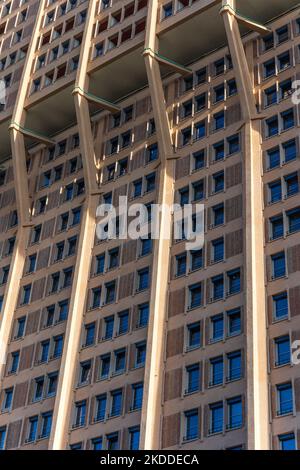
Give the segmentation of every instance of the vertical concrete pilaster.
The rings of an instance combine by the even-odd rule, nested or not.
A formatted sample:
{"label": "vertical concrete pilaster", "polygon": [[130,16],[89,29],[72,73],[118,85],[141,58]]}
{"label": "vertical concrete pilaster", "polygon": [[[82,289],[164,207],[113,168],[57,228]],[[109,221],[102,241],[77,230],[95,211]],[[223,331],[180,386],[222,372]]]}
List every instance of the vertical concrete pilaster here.
{"label": "vertical concrete pilaster", "polygon": [[244,122],[243,136],[244,140],[244,163],[243,167],[244,199],[244,251],[245,309],[247,344],[246,364],[247,386],[247,416],[248,450],[262,450],[269,449],[269,419],[266,326],[264,243],[263,198],[260,122],[256,108],[251,77],[237,21],[234,14],[235,0],[223,0],[223,6],[222,13],[229,47],[233,62]]}

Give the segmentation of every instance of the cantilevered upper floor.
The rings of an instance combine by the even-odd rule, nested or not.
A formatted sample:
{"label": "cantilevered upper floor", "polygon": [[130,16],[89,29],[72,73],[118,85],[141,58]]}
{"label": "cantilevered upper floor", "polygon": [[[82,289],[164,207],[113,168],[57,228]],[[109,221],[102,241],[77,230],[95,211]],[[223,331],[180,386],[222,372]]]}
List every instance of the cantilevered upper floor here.
{"label": "cantilevered upper floor", "polygon": [[[8,128],[23,68],[24,57],[29,47],[34,49],[29,75],[22,79],[22,85],[27,87],[25,106],[27,113],[25,127],[34,132],[53,138],[60,131],[76,123],[75,107],[72,95],[78,65],[81,46],[89,47],[90,51],[88,70],[90,81],[89,89],[84,91],[117,104],[121,99],[146,86],[147,80],[143,56],[148,4],[148,0],[97,0],[92,37],[88,44],[83,44],[84,31],[89,4],[89,0],[43,0],[45,5],[37,15],[39,2],[18,0],[11,2],[5,0],[1,9],[0,28],[2,35],[0,41],[0,79],[4,78],[8,90],[6,103],[0,112],[0,131],[1,137],[0,160],[10,156],[10,148]],[[163,77],[174,70],[170,65],[176,63],[186,66],[203,56],[226,44],[225,32],[220,13],[223,0],[160,0],[157,15],[157,33],[159,40],[159,50],[154,52],[160,55]],[[247,34],[261,24],[265,24],[286,11],[297,7],[298,0],[267,0],[263,2],[256,0],[236,0],[236,9],[239,14],[242,33]],[[36,18],[35,25],[38,29],[37,42],[28,46],[28,31],[33,29],[32,18]],[[20,35],[19,31],[22,20],[27,23]],[[92,107],[91,112],[99,111],[99,105]],[[15,51],[16,56],[11,57],[10,50]],[[31,139],[27,139],[28,146],[32,145]],[[252,18],[250,25],[248,18]]]}

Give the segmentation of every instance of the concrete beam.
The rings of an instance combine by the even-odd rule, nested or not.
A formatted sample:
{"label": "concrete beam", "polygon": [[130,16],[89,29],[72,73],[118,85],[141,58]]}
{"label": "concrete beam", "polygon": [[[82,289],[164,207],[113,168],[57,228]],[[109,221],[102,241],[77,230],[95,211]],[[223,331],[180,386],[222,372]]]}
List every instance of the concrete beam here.
{"label": "concrete beam", "polygon": [[[14,183],[18,216],[18,229],[7,282],[0,319],[0,380],[2,381],[4,373],[8,344],[13,322],[14,314],[18,299],[20,282],[23,273],[26,256],[26,249],[29,241],[31,221],[31,200],[29,192],[28,178],[26,162],[26,153],[24,135],[14,125],[10,129],[11,147],[14,178]],[[29,83],[31,69],[43,11],[46,4],[46,0],[42,0],[40,3],[36,21],[26,58],[21,80],[20,82],[24,84]],[[27,86],[20,86],[17,97],[13,113],[12,121],[24,125],[26,117],[26,113],[24,108],[27,92]]]}
{"label": "concrete beam", "polygon": [[166,65],[172,68],[174,72],[178,73],[184,76],[186,76],[192,74],[192,70],[174,61],[163,56],[149,48],[148,49],[144,49],[143,54],[144,58],[148,55],[155,59],[160,63],[164,65]]}
{"label": "concrete beam", "polygon": [[271,29],[261,24],[250,18],[244,16],[240,13],[236,11],[233,7],[230,6],[229,2],[225,2],[227,3],[221,7],[220,13],[222,14],[226,12],[227,12],[235,17],[238,22],[239,23],[260,34],[266,34],[271,32]]}
{"label": "concrete beam", "polygon": [[[168,284],[171,238],[164,240],[163,233],[166,227],[171,228],[172,217],[165,214],[161,217],[160,238],[154,242],[150,309],[144,383],[144,393],[141,422],[140,448],[149,450],[161,448],[161,430],[162,396],[164,372],[164,349],[166,318],[168,294]],[[158,61],[152,54],[145,54],[145,62],[158,140],[159,152],[161,161],[158,196],[158,204],[172,204],[174,196],[174,155],[169,120],[167,114],[163,88]],[[157,50],[156,22],[158,6],[158,0],[150,0],[148,8],[145,49]]]}
{"label": "concrete beam", "polygon": [[[84,177],[86,188],[86,197],[81,224],[79,241],[74,275],[70,300],[69,314],[65,336],[65,341],[62,358],[57,392],[53,416],[53,421],[49,444],[49,449],[56,450],[66,449],[73,401],[73,395],[77,366],[78,354],[86,302],[86,297],[90,268],[91,255],[94,243],[96,220],[96,211],[99,200],[99,183],[97,179],[97,171],[91,122],[87,97],[83,93],[75,92],[74,97],[83,164]],[[87,68],[89,57],[89,47],[82,47],[76,81],[75,90],[86,89],[89,81],[87,73]],[[90,2],[88,11],[83,40],[83,44],[90,44],[96,10],[97,2]]]}
{"label": "concrete beam", "polygon": [[[266,450],[270,448],[269,435],[269,408],[267,362],[265,283],[264,245],[263,190],[261,178],[262,172],[262,159],[260,129],[260,122],[256,108],[252,81],[247,60],[236,17],[231,14],[231,9],[223,9],[222,13],[229,47],[232,58],[244,122],[244,165],[243,169],[244,187],[244,226],[245,258],[244,262],[245,270],[245,309],[247,344],[246,364],[247,372],[247,418],[248,450]],[[229,4],[231,8],[235,9],[235,0],[223,0],[224,4]]]}
{"label": "concrete beam", "polygon": [[102,109],[108,110],[109,111],[113,113],[119,112],[120,111],[120,107],[102,98],[96,96],[90,93],[85,91],[79,87],[75,87],[73,91],[73,95],[79,95],[85,98],[92,103],[97,105]]}
{"label": "concrete beam", "polygon": [[12,130],[19,131],[23,136],[32,138],[38,142],[46,145],[47,146],[55,145],[55,140],[49,138],[38,133],[37,133],[33,130],[28,129],[24,128],[18,124],[13,122],[9,127],[9,130]]}

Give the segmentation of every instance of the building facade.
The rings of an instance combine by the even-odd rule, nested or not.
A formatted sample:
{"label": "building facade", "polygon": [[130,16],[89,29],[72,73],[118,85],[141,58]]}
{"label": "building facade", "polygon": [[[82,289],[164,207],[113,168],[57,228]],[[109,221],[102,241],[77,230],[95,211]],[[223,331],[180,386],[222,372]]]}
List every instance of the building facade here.
{"label": "building facade", "polygon": [[[185,449],[300,449],[300,367],[290,353],[300,339],[300,159],[299,142],[300,107],[293,97],[293,82],[300,77],[300,11],[296,1],[192,0],[1,0],[0,5],[0,77],[6,88],[0,106],[0,301],[0,449]],[[102,241],[96,237],[97,208],[102,202],[118,206],[120,196],[126,196],[129,204],[205,204],[205,241],[202,250],[186,251],[185,240],[118,239]],[[172,225],[172,214],[163,216],[162,225]]]}

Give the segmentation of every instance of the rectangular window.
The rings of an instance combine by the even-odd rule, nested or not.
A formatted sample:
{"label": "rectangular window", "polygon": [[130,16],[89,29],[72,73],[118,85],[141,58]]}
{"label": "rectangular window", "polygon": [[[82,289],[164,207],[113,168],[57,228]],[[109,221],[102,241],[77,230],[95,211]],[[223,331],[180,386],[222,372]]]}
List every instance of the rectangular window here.
{"label": "rectangular window", "polygon": [[195,123],[194,132],[194,140],[199,140],[205,137],[206,135],[206,121],[204,120],[197,123]]}
{"label": "rectangular window", "polygon": [[239,308],[237,309],[230,310],[227,312],[228,324],[228,336],[233,336],[237,335],[241,333],[241,312]]}
{"label": "rectangular window", "polygon": [[216,226],[223,225],[224,223],[224,206],[225,205],[221,204],[217,206],[215,206],[212,208],[213,212],[213,225]]}
{"label": "rectangular window", "polygon": [[113,417],[118,416],[121,414],[122,410],[122,402],[123,400],[122,389],[120,390],[118,390],[111,392],[111,409],[110,416]]}
{"label": "rectangular window", "polygon": [[210,405],[210,434],[214,434],[219,433],[223,431],[223,403],[219,402],[214,404]]}
{"label": "rectangular window", "polygon": [[143,383],[141,382],[142,383],[133,384],[132,386],[133,396],[132,401],[132,405],[131,409],[133,410],[137,410],[142,408],[143,392]]}
{"label": "rectangular window", "polygon": [[228,295],[233,295],[240,292],[241,290],[241,276],[240,269],[237,269],[227,272],[228,284]]}
{"label": "rectangular window", "polygon": [[142,328],[148,325],[149,311],[149,304],[147,303],[138,306],[138,327]]}
{"label": "rectangular window", "polygon": [[296,159],[297,157],[297,147],[296,142],[293,138],[293,140],[283,143],[282,145],[284,153],[284,162],[287,163]]}
{"label": "rectangular window", "polygon": [[276,366],[280,366],[290,364],[291,360],[291,349],[290,340],[289,336],[281,336],[283,337],[276,338],[275,341],[276,362],[275,364]]}
{"label": "rectangular window", "polygon": [[106,355],[101,356],[101,362],[100,373],[100,377],[101,379],[105,379],[108,378],[110,371],[110,354],[106,354]]}
{"label": "rectangular window", "polygon": [[226,401],[228,402],[227,403],[228,411],[228,418],[227,429],[230,430],[237,429],[241,427],[243,423],[242,401],[241,397],[237,397]]}
{"label": "rectangular window", "polygon": [[284,227],[283,216],[279,215],[281,216],[277,216],[270,219],[271,231],[271,239],[274,240],[283,237],[284,233]]}
{"label": "rectangular window", "polygon": [[277,415],[280,416],[287,414],[289,414],[293,412],[293,392],[291,383],[285,383],[287,384],[277,385],[277,402],[278,406]]}
{"label": "rectangular window", "polygon": [[46,438],[50,436],[51,429],[52,423],[52,412],[42,413],[42,419],[41,434],[41,438]]}
{"label": "rectangular window", "polygon": [[19,364],[20,352],[18,351],[14,351],[16,352],[11,353],[11,363],[9,371],[10,374],[16,373],[18,369]]}
{"label": "rectangular window", "polygon": [[41,343],[41,348],[40,363],[44,363],[48,361],[49,356],[50,342],[51,341],[47,340]]}
{"label": "rectangular window", "polygon": [[86,410],[87,406],[86,400],[85,400],[75,403],[75,418],[73,427],[76,428],[81,427],[85,425],[86,417]]}
{"label": "rectangular window", "polygon": [[215,143],[213,146],[214,154],[214,160],[216,161],[223,160],[225,157],[225,148],[224,141],[220,141],[222,142]]}
{"label": "rectangular window", "polygon": [[185,414],[185,436],[184,440],[186,441],[198,438],[199,430],[199,425],[198,410],[196,409],[194,410],[186,411]]}
{"label": "rectangular window", "polygon": [[265,103],[265,107],[267,107],[272,106],[272,105],[277,103],[277,90],[276,85],[273,86],[266,89],[265,89],[264,93],[265,97],[264,101]]}
{"label": "rectangular window", "polygon": [[201,335],[200,322],[196,322],[198,323],[194,323],[187,326],[188,334],[188,350],[189,350],[200,347],[201,343]]}
{"label": "rectangular window", "polygon": [[13,396],[13,388],[8,389],[4,390],[4,397],[1,411],[4,412],[10,411],[11,409],[12,402]]}
{"label": "rectangular window", "polygon": [[109,316],[104,319],[104,335],[103,339],[106,340],[112,339],[114,330],[114,316]]}
{"label": "rectangular window", "polygon": [[106,411],[107,398],[106,394],[102,394],[102,395],[96,397],[96,413],[94,421],[97,422],[102,421],[105,419]]}
{"label": "rectangular window", "polygon": [[242,374],[242,359],[240,350],[235,352],[229,353],[227,356],[228,366],[228,370],[227,381],[231,381],[238,380],[241,378]]}
{"label": "rectangular window", "polygon": [[117,431],[116,433],[113,433],[106,435],[107,446],[107,450],[118,450],[119,448],[119,439]]}
{"label": "rectangular window", "polygon": [[285,451],[291,451],[296,450],[296,445],[295,434],[293,433],[288,433],[290,434],[286,434],[280,435],[278,437],[280,450]]}
{"label": "rectangular window", "polygon": [[213,258],[213,262],[217,263],[215,262],[223,261],[224,257],[224,241],[223,237],[216,240],[212,241],[213,255],[212,260]]}
{"label": "rectangular window", "polygon": [[127,333],[129,329],[129,311],[127,310],[123,311],[118,313],[119,322],[118,333],[120,335]]}
{"label": "rectangular window", "polygon": [[114,281],[110,282],[105,284],[106,293],[105,298],[105,303],[108,304],[112,303],[115,301],[116,291],[116,282]]}
{"label": "rectangular window", "polygon": [[277,147],[267,151],[267,165],[268,169],[272,169],[280,166],[280,151],[279,147]]}
{"label": "rectangular window", "polygon": [[224,371],[224,365],[223,356],[221,356],[210,360],[210,381],[209,385],[210,387],[219,385],[223,383]]}
{"label": "rectangular window", "polygon": [[143,269],[138,271],[138,291],[141,291],[149,288],[149,268],[145,268]]}
{"label": "rectangular window", "polygon": [[197,283],[189,287],[190,301],[190,308],[195,308],[201,306],[202,302],[202,292],[201,283]]}
{"label": "rectangular window", "polygon": [[126,351],[125,349],[121,349],[116,351],[115,350],[114,356],[115,354],[115,374],[119,374],[124,372],[125,371],[126,361]]}
{"label": "rectangular window", "polygon": [[203,267],[203,253],[202,249],[200,250],[195,250],[190,252],[191,260],[191,271],[194,271]]}
{"label": "rectangular window", "polygon": [[300,229],[300,209],[298,208],[299,209],[295,209],[286,213],[288,220],[288,232],[290,233],[294,233],[299,231]]}
{"label": "rectangular window", "polygon": [[298,193],[299,191],[298,175],[297,173],[293,173],[293,174],[285,176],[284,181],[285,179],[286,189],[286,196],[289,197],[290,197]]}
{"label": "rectangular window", "polygon": [[200,368],[199,364],[195,364],[186,367],[187,385],[187,387],[185,393],[187,394],[195,392],[199,390],[200,388]]}
{"label": "rectangular window", "polygon": [[282,292],[284,293],[278,294],[273,296],[273,315],[275,320],[279,320],[286,319],[288,316],[288,297],[286,292]]}
{"label": "rectangular window", "polygon": [[224,296],[224,279],[223,275],[220,275],[216,276],[211,279],[212,287],[212,296],[211,300],[214,301],[216,301],[222,299]]}
{"label": "rectangular window", "polygon": [[130,450],[138,450],[139,448],[140,434],[140,430],[139,426],[135,426],[137,427],[129,428],[129,446]]}
{"label": "rectangular window", "polygon": [[79,383],[79,385],[85,385],[85,384],[89,383],[90,379],[91,371],[91,362],[89,359],[88,361],[82,362],[80,364]]}
{"label": "rectangular window", "polygon": [[6,427],[1,427],[0,430],[0,450],[4,450],[5,446],[6,434]]}
{"label": "rectangular window", "polygon": [[281,180],[277,180],[277,181],[270,183],[269,184],[270,203],[275,203],[282,200],[282,193]]}
{"label": "rectangular window", "polygon": [[292,109],[281,113],[282,125],[282,130],[287,130],[293,127],[294,127],[295,123],[294,117],[294,113],[293,109]]}
{"label": "rectangular window", "polygon": [[267,136],[268,138],[278,135],[279,131],[278,117],[276,116],[274,116],[266,120]]}
{"label": "rectangular window", "polygon": [[213,316],[211,319],[211,342],[215,342],[223,340],[224,336],[224,320],[223,313],[219,315]]}
{"label": "rectangular window", "polygon": [[146,344],[147,343],[144,342],[136,344],[136,352],[135,363],[135,367],[141,367],[145,365],[146,355]]}
{"label": "rectangular window", "polygon": [[37,436],[38,420],[38,416],[34,416],[29,418],[28,427],[28,432],[26,442],[33,442],[36,440]]}
{"label": "rectangular window", "polygon": [[95,323],[91,323],[86,325],[85,326],[85,337],[84,346],[87,347],[93,344],[94,344],[95,336]]}
{"label": "rectangular window", "polygon": [[205,164],[205,152],[204,150],[200,150],[200,151],[193,153],[193,170],[195,171],[204,168]]}
{"label": "rectangular window", "polygon": [[271,257],[272,263],[272,267],[273,279],[277,279],[278,278],[283,277],[286,275],[285,252],[281,252]]}
{"label": "rectangular window", "polygon": [[63,344],[63,335],[59,335],[54,338],[54,343],[53,358],[57,358],[62,356]]}

